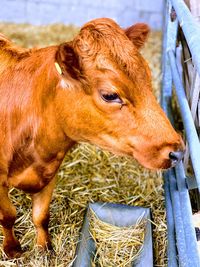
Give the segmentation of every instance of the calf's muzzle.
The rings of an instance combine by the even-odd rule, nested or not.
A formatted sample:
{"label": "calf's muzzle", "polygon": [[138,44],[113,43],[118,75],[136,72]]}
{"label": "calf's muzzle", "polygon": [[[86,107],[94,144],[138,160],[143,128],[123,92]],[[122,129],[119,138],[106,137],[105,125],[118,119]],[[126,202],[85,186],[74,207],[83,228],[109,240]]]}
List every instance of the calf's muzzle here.
{"label": "calf's muzzle", "polygon": [[173,151],[169,153],[169,158],[171,161],[172,168],[174,166],[182,160],[184,155],[184,150],[176,150],[178,151]]}

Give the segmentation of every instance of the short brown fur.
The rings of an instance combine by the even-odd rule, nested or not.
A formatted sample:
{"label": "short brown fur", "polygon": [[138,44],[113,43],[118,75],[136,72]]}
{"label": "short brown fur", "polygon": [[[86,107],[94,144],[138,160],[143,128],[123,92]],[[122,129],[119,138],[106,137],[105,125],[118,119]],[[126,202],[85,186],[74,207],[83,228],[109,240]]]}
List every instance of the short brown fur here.
{"label": "short brown fur", "polygon": [[[84,141],[92,143],[118,154],[134,156],[145,167],[153,169],[163,169],[171,167],[169,156],[170,151],[184,150],[183,140],[174,130],[152,94],[150,69],[139,51],[148,36],[149,30],[148,26],[144,24],[137,24],[124,30],[110,19],[103,18],[94,20],[84,25],[80,32],[73,41],[56,46],[39,49],[28,49],[18,48],[4,36],[0,35],[0,162],[0,221],[3,227],[4,239],[3,244],[4,250],[9,257],[18,257],[21,253],[21,247],[14,234],[13,226],[16,218],[16,212],[8,197],[8,191],[11,186],[21,189],[32,194],[33,206],[33,221],[37,230],[37,244],[43,248],[52,248],[48,232],[49,206],[55,182],[55,175],[68,149],[78,142]],[[61,75],[55,66],[56,62],[62,70]],[[115,99],[105,99],[110,97]]]}

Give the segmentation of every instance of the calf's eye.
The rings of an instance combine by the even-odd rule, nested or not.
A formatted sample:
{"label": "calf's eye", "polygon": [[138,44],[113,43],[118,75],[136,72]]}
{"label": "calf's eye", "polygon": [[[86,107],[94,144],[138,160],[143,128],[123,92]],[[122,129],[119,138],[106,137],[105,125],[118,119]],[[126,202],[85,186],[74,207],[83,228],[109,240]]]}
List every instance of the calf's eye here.
{"label": "calf's eye", "polygon": [[109,102],[114,102],[122,104],[122,100],[121,99],[118,95],[117,93],[109,93],[101,92],[101,96],[104,101]]}

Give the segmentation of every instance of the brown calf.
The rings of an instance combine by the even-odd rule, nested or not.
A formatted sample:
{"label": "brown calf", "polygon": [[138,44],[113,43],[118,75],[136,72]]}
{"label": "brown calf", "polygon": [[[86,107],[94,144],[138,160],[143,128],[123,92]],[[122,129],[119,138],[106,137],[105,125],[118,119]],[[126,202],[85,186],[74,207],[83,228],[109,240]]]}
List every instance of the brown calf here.
{"label": "brown calf", "polygon": [[49,206],[55,182],[55,175],[64,157],[67,150],[77,142],[85,141],[89,142],[118,154],[129,155],[135,158],[145,167],[153,169],[164,169],[173,166],[182,157],[184,146],[181,138],[174,130],[152,94],[150,69],[139,52],[146,39],[149,32],[148,26],[144,24],[137,24],[125,30],[121,29],[115,22],[109,19],[98,19],[87,23],[73,41],[56,46],[39,49],[28,49],[18,48],[4,36],[0,34],[0,179],[0,221],[3,227],[4,240],[3,244],[4,250],[8,256],[13,257],[19,256],[21,252],[20,244],[15,237],[13,227],[16,217],[16,211],[8,197],[9,187],[16,187],[32,194],[33,206],[33,221],[37,231],[37,244],[43,248],[51,246],[50,239],[48,233]]}

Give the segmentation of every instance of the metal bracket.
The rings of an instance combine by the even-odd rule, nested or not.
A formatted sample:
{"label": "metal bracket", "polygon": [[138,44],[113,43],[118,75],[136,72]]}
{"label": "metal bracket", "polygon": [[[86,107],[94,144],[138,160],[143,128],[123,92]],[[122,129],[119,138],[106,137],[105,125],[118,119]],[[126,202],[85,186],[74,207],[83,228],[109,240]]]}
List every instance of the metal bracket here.
{"label": "metal bracket", "polygon": [[193,189],[197,189],[198,188],[196,178],[194,176],[188,177],[190,176],[186,176],[185,180],[186,178],[186,183],[187,187],[189,190]]}

